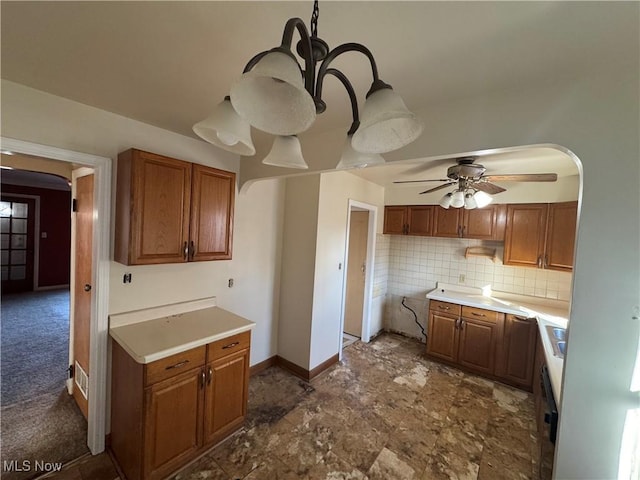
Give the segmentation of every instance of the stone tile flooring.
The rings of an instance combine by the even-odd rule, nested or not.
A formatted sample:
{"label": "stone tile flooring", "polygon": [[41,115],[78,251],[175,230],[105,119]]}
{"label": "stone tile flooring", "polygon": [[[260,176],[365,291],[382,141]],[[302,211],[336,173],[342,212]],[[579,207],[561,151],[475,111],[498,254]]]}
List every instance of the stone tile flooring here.
{"label": "stone tile flooring", "polygon": [[[278,368],[271,368],[251,378],[248,413],[245,428],[174,476],[173,480],[369,479],[374,480],[482,479],[487,480],[538,478],[537,447],[533,400],[530,394],[426,360],[423,355],[424,345],[414,340],[391,334],[383,334],[367,345],[359,342],[346,347],[342,361],[308,384]],[[53,478],[60,479],[86,479],[83,475],[75,473],[81,463]],[[91,480],[113,480],[118,475],[102,467],[104,475]],[[102,455],[84,462],[97,462]]]}

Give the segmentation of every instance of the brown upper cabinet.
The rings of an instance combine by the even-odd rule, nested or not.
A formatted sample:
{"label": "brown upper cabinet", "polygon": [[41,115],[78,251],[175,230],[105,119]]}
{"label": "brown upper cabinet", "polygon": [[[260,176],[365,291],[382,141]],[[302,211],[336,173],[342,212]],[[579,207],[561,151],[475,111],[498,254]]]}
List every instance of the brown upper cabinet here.
{"label": "brown upper cabinet", "polygon": [[135,149],[130,149],[118,155],[116,205],[115,260],[126,265],[137,265],[232,259],[232,238],[235,185],[235,173],[220,170]]}
{"label": "brown upper cabinet", "polygon": [[433,215],[434,209],[434,205],[416,205],[412,206],[385,206],[384,228],[383,233],[392,234],[426,236],[432,235]]}
{"label": "brown upper cabinet", "polygon": [[440,237],[448,237],[493,240],[502,240],[504,237],[506,210],[505,205],[500,205],[496,204],[477,209],[470,210],[461,208],[457,209],[452,208],[446,209],[439,206],[434,206],[434,217],[433,236]]}
{"label": "brown upper cabinet", "polygon": [[526,266],[567,271],[572,271],[577,215],[577,202],[565,202],[549,204],[511,204],[507,206],[507,215],[505,235],[504,264],[509,265]]}

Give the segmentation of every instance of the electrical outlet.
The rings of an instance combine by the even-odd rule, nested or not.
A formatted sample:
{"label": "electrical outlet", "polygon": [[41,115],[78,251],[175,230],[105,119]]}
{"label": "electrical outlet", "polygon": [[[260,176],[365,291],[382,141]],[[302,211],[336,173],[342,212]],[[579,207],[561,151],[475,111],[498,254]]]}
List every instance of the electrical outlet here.
{"label": "electrical outlet", "polygon": [[465,284],[465,276],[464,274],[460,274],[459,277],[459,283],[463,284],[464,282]]}
{"label": "electrical outlet", "polygon": [[130,273],[125,273],[123,276],[123,283],[127,284],[132,282],[132,274]]}
{"label": "electrical outlet", "polygon": [[232,278],[231,277],[228,281],[228,288],[232,288],[234,285],[234,279]]}

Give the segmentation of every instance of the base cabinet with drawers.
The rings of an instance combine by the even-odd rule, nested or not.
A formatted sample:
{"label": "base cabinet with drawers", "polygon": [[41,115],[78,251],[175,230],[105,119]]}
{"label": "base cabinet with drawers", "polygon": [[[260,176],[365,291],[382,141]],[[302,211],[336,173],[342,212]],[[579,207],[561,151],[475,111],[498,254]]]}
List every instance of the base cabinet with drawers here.
{"label": "base cabinet with drawers", "polygon": [[112,358],[112,396],[110,446],[119,468],[128,480],[159,479],[167,476],[227,436],[241,426],[246,415],[249,373],[250,332],[245,332],[144,365],[138,363],[118,344],[113,341]]}
{"label": "base cabinet with drawers", "polygon": [[426,352],[427,356],[436,360],[440,360],[468,371],[531,391],[532,387],[537,326],[535,318],[526,318],[485,309],[430,299]]}

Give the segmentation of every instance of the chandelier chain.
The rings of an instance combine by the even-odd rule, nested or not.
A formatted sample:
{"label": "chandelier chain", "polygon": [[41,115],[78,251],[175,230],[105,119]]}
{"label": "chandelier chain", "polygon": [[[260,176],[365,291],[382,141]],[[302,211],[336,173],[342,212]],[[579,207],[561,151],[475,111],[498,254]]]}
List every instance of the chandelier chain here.
{"label": "chandelier chain", "polygon": [[319,14],[319,9],[318,0],[314,0],[314,6],[311,18],[311,34],[313,37],[317,37],[317,26]]}

